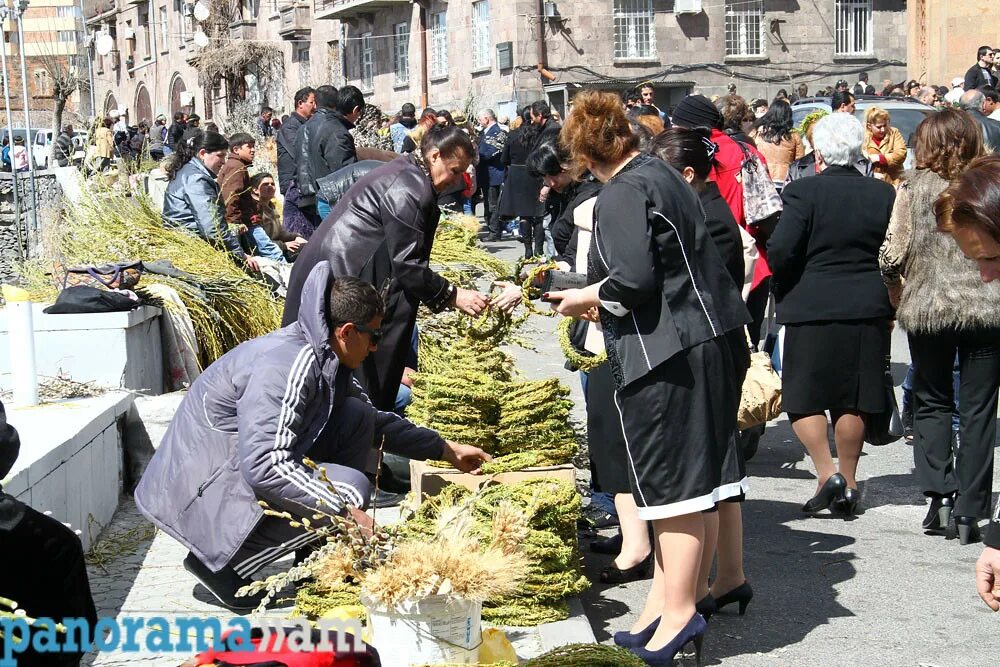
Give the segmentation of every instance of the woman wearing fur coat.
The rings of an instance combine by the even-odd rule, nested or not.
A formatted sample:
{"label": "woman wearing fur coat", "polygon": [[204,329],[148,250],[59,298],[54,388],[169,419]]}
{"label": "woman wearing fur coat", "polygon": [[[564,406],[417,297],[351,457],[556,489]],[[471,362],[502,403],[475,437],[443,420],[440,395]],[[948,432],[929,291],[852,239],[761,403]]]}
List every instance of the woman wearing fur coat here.
{"label": "woman wearing fur coat", "polygon": [[[897,306],[897,322],[907,332],[914,369],[914,457],[917,479],[930,503],[923,525],[925,530],[959,536],[961,544],[979,541],[979,520],[990,516],[998,390],[1000,386],[1000,283],[983,283],[977,267],[948,236],[937,231],[934,202],[983,150],[980,131],[973,119],[962,111],[946,109],[925,119],[916,130],[916,170],[908,173],[898,193],[886,239],[880,253],[880,266],[893,304]],[[952,372],[956,352],[959,360],[960,380],[958,401],[960,417],[959,448],[951,436],[951,416],[954,402]]]}

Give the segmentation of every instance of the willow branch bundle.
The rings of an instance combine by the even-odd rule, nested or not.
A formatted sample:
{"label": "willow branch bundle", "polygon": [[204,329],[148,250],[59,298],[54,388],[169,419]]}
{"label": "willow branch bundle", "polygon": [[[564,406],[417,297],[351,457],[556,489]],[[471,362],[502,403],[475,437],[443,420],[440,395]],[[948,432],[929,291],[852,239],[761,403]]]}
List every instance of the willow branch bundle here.
{"label": "willow branch bundle", "polygon": [[575,525],[580,515],[580,498],[572,484],[549,479],[535,479],[519,483],[490,485],[477,494],[457,485],[448,485],[437,495],[426,499],[404,523],[403,533],[419,537],[432,534],[440,517],[452,508],[467,504],[477,533],[483,534],[496,530],[497,515],[507,511],[517,511],[527,516],[527,530],[507,537],[521,544],[529,562],[527,578],[515,594],[487,599],[483,612],[484,619],[503,625],[529,626],[564,618],[569,614],[564,598],[580,593],[589,586],[589,582],[581,573]]}
{"label": "willow branch bundle", "polygon": [[470,287],[474,278],[481,277],[497,279],[512,275],[511,266],[485,250],[478,241],[479,222],[474,217],[451,213],[441,219],[436,232],[429,262],[444,267],[443,275],[458,284]]}
{"label": "willow branch bundle", "polygon": [[[85,193],[77,204],[66,204],[66,214],[56,233],[51,260],[66,265],[91,265],[139,260],[148,261],[167,260],[190,276],[184,280],[145,272],[139,285],[163,284],[176,290],[190,314],[199,343],[200,361],[203,367],[240,343],[273,331],[280,326],[282,303],[273,297],[265,284],[252,278],[233,262],[228,253],[185,231],[167,228],[151,200],[144,194],[94,190]],[[35,298],[52,299],[56,292],[55,284],[46,276],[44,267],[37,262],[21,266],[21,274]]]}

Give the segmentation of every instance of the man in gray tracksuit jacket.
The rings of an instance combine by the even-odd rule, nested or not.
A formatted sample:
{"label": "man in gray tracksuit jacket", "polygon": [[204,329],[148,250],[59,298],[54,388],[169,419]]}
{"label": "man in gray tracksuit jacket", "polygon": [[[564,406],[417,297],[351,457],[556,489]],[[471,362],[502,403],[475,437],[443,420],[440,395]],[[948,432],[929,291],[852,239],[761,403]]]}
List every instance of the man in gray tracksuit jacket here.
{"label": "man in gray tracksuit jacket", "polygon": [[[488,456],[477,448],[444,441],[435,431],[417,426],[394,414],[374,409],[353,378],[352,372],[378,343],[384,305],[373,287],[350,277],[332,281],[329,263],[323,262],[314,267],[305,284],[297,321],[275,332],[240,345],[212,364],[191,386],[134,493],[137,506],[149,520],[191,550],[184,564],[222,603],[234,609],[256,607],[256,599],[233,596],[253,572],[316,539],[313,535],[289,526],[289,521],[264,515],[259,499],[294,516],[310,516],[316,512],[337,513],[367,506],[371,488],[363,471],[373,446],[384,441],[386,450],[414,459],[446,459],[465,471],[475,471]],[[305,456],[323,464],[333,490],[302,462]]]}

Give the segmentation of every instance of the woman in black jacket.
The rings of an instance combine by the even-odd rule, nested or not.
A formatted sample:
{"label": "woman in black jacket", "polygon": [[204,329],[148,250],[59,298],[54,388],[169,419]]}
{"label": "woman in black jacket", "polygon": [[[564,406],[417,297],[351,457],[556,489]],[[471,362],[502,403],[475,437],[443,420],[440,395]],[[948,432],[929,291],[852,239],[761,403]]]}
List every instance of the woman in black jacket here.
{"label": "woman in black jacket", "polygon": [[528,171],[526,163],[539,132],[539,127],[531,124],[530,107],[525,107],[521,115],[524,124],[510,133],[502,153],[501,162],[507,169],[499,206],[501,218],[520,218],[520,232],[526,258],[544,255],[544,230],[543,219],[545,208],[539,197],[542,186],[541,178],[532,177]]}
{"label": "woman in black jacket", "polygon": [[697,196],[678,173],[660,160],[640,153],[617,95],[588,91],[578,94],[561,138],[577,160],[604,184],[596,204],[588,288],[548,293],[556,311],[566,316],[600,318],[616,390],[614,396],[626,444],[630,482],[640,518],[654,523],[657,570],[644,609],[630,631],[614,638],[651,664],[668,664],[682,647],[693,641],[699,650],[706,627],[695,600],[705,533],[702,512],[745,491],[746,477],[736,438],[736,417],[748,356],[744,327],[751,319],[705,226]]}
{"label": "woman in black jacket", "polygon": [[[744,246],[739,226],[716,184],[708,179],[715,162],[714,156],[718,148],[710,139],[710,131],[705,128],[694,129],[673,127],[658,135],[653,143],[651,153],[674,167],[697,193],[704,211],[706,227],[736,287],[742,291],[746,274],[744,262]],[[740,495],[704,513],[706,537],[697,594],[699,612],[708,619],[720,606],[738,602],[742,613],[754,595],[743,570],[743,527]],[[718,567],[710,591],[708,581],[717,551]]]}
{"label": "woman in black jacket", "polygon": [[[778,323],[785,324],[782,401],[796,435],[802,442],[816,467],[818,482],[816,494],[801,509],[813,514],[830,507],[848,516],[854,515],[860,497],[856,477],[867,415],[885,411],[884,357],[887,353],[891,309],[878,265],[878,252],[885,235],[896,194],[891,184],[865,177],[853,167],[860,154],[864,133],[860,123],[852,115],[835,113],[820,119],[813,132],[814,151],[821,171],[816,177],[791,181],[782,192],[784,206],[780,222],[768,242],[768,258],[773,271]],[[834,464],[829,448],[827,410],[832,419],[839,466]]]}

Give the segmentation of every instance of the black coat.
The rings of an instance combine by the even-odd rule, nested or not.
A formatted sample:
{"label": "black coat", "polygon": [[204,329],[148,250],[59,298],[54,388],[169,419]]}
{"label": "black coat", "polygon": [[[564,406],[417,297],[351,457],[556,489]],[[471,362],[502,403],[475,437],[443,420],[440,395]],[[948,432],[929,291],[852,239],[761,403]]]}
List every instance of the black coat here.
{"label": "black coat", "polygon": [[579,228],[575,225],[574,214],[578,206],[585,201],[598,195],[601,187],[601,183],[588,174],[585,179],[573,185],[565,194],[566,205],[554,219],[550,226],[550,230],[556,252],[554,259],[568,263],[577,272],[586,272],[586,267],[575,267]]}
{"label": "black coat", "polygon": [[541,178],[535,178],[529,174],[526,166],[527,158],[536,143],[526,136],[527,127],[523,126],[511,132],[504,147],[501,160],[506,169],[506,173],[499,205],[499,214],[504,217],[541,217],[545,210],[545,205],[537,200],[543,183]]}
{"label": "black coat", "polygon": [[996,77],[991,71],[991,75],[994,81],[988,81],[977,61],[977,63],[967,70],[964,80],[964,90],[967,91],[977,89],[982,86],[989,85],[996,87],[997,84]]}
{"label": "black coat", "polygon": [[298,131],[307,121],[296,112],[292,112],[278,131],[276,140],[278,165],[277,166],[280,192],[284,195],[295,180],[297,168],[297,155],[295,151],[295,147]]}
{"label": "black coat", "polygon": [[170,147],[175,150],[184,133],[188,128],[187,123],[179,122],[174,122],[169,126],[167,137],[167,142]]}
{"label": "black coat", "polygon": [[995,120],[986,116],[978,110],[970,110],[969,113],[979,126],[982,134],[984,146],[987,150],[996,153],[1000,152],[1000,121]]}
{"label": "black coat", "polygon": [[895,198],[895,189],[881,180],[865,177],[852,167],[831,166],[815,177],[792,181],[781,191],[784,207],[779,221],[767,244],[768,261],[772,271],[778,323],[854,320],[891,317],[891,309],[878,265],[878,252],[884,240]]}
{"label": "black coat", "polygon": [[357,155],[354,139],[350,132],[353,126],[343,115],[336,111],[321,107],[299,130],[296,138],[294,154],[297,158],[296,184],[301,194],[300,205],[313,205],[319,190],[317,180],[357,161]]}
{"label": "black coat", "polygon": [[715,183],[710,181],[698,195],[705,212],[707,228],[724,263],[737,288],[742,291],[745,274],[742,237],[737,223],[728,205]]}
{"label": "black coat", "polygon": [[283,325],[296,321],[304,283],[312,268],[321,261],[328,261],[335,277],[350,276],[362,279],[381,289],[387,285],[386,310],[382,326],[384,336],[376,352],[370,355],[357,373],[375,406],[384,410],[392,410],[404,368],[419,304],[423,303],[436,313],[446,308],[454,292],[452,285],[428,267],[432,243],[440,215],[436,193],[429,177],[413,156],[404,156],[378,167],[361,178],[336,205],[329,216],[316,230],[295,263],[290,277],[283,318]]}
{"label": "black coat", "polygon": [[606,279],[599,291],[602,306],[601,315],[611,368],[620,389],[648,375],[651,371],[683,351],[739,329],[750,321],[750,316],[703,221],[697,195],[678,172],[661,160],[640,154],[602,187],[595,206],[596,221],[590,254],[589,284]]}

